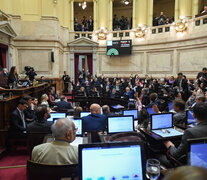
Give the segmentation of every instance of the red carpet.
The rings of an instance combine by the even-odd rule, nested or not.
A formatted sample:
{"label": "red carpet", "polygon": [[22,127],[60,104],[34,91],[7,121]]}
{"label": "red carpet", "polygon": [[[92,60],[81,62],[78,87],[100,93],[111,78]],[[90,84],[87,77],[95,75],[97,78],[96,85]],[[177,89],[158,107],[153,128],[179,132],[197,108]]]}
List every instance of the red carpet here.
{"label": "red carpet", "polygon": [[[29,156],[25,150],[21,151],[16,151],[15,155],[9,155],[9,154],[5,156],[1,159],[0,160],[0,180],[26,180],[26,169],[27,159],[28,161],[30,157]],[[23,166],[23,167],[20,166],[24,165]]]}
{"label": "red carpet", "polygon": [[26,167],[21,167],[19,168],[14,168],[4,169],[0,169],[0,180],[26,180]]}

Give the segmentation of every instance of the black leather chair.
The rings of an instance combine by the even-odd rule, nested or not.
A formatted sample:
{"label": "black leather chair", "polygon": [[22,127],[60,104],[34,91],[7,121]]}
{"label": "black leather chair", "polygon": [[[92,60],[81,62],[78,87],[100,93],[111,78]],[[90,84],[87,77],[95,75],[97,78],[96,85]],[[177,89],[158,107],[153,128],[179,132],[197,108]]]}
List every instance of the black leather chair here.
{"label": "black leather chair", "polygon": [[46,180],[44,179],[53,180],[59,180],[62,178],[71,178],[71,180],[73,180],[77,178],[78,176],[78,166],[77,164],[67,165],[52,165],[46,164],[36,163],[32,161],[28,160],[27,163],[27,180]]}

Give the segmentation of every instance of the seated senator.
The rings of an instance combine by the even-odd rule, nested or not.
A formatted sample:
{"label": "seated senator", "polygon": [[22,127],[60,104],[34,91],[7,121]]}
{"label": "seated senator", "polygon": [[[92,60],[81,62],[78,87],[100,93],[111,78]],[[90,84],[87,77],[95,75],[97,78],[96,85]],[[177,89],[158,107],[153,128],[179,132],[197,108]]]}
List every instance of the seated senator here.
{"label": "seated senator", "polygon": [[32,133],[51,133],[51,127],[53,123],[52,122],[48,122],[47,119],[50,118],[50,108],[45,105],[39,105],[36,110],[36,119],[27,126],[27,132]]}
{"label": "seated senator", "polygon": [[60,109],[74,109],[69,101],[68,103],[67,100],[66,96],[63,96],[59,99],[62,100],[56,103],[56,104],[59,110]]}
{"label": "seated senator", "polygon": [[76,137],[76,131],[74,123],[70,119],[64,118],[66,119],[59,119],[56,123],[52,125],[52,133],[55,139],[53,142],[49,143],[45,143],[34,147],[32,154],[31,160],[38,163],[42,163],[60,165],[78,164],[78,148],[74,146],[70,145],[70,143],[74,141]]}
{"label": "seated senator", "polygon": [[101,108],[99,104],[92,104],[90,107],[91,114],[87,116],[83,117],[83,125],[84,131],[92,131],[105,130],[106,126],[106,116],[102,115],[101,114]]}
{"label": "seated senator", "polygon": [[207,126],[207,104],[205,103],[198,103],[194,106],[193,111],[193,115],[196,120],[197,118],[197,126],[190,128],[186,129],[182,137],[181,144],[176,148],[174,144],[170,141],[168,141],[164,142],[164,143],[166,147],[169,151],[169,154],[175,158],[175,159],[179,159],[181,156],[186,155],[189,150],[189,146],[187,140],[187,139],[200,138],[207,137],[207,130],[206,132]]}

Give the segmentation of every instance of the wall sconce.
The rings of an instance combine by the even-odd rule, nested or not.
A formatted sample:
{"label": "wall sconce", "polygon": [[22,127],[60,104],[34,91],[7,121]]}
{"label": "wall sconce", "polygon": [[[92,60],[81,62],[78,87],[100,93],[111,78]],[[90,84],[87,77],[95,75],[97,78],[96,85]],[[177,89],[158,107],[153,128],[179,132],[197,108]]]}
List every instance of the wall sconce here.
{"label": "wall sconce", "polygon": [[146,27],[141,24],[137,25],[139,26],[134,30],[135,37],[138,38],[143,38],[145,35]]}
{"label": "wall sconce", "polygon": [[106,40],[107,38],[107,34],[108,32],[106,31],[108,30],[103,27],[102,27],[97,31],[96,32],[96,33],[98,40]]}
{"label": "wall sconce", "polygon": [[184,19],[179,19],[175,24],[175,28],[176,32],[182,32],[186,30],[187,28],[187,21],[183,18]]}

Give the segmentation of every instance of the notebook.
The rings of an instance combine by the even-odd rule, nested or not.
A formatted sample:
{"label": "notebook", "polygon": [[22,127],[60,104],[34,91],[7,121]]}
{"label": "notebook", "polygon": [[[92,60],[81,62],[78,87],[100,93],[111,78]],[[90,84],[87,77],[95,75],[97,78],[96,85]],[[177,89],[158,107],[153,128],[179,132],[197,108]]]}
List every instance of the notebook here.
{"label": "notebook", "polygon": [[47,119],[47,121],[51,121],[54,122],[54,118],[56,118],[56,120],[62,118],[66,118],[66,113],[50,112],[52,113],[50,113],[51,117]]}
{"label": "notebook", "polygon": [[116,180],[124,179],[137,180],[143,180],[145,175],[145,157],[142,142],[120,142],[118,143],[112,143],[90,144],[83,144],[79,146],[79,179],[84,180],[109,180],[107,179]]}
{"label": "notebook", "polygon": [[130,116],[112,116],[107,118],[107,133],[110,134],[124,132],[129,132],[134,131],[134,119],[132,115]]}
{"label": "notebook", "polygon": [[138,120],[138,109],[132,109],[128,110],[123,110],[123,114],[124,116],[129,115],[133,115],[134,116],[134,120]]}
{"label": "notebook", "polygon": [[204,138],[191,139],[189,140],[188,141],[190,147],[190,150],[188,158],[188,161],[189,165],[193,166],[197,166],[206,168],[207,170],[207,151],[206,153],[207,147],[207,138],[206,137]]}
{"label": "notebook", "polygon": [[183,133],[174,129],[173,126],[173,113],[162,113],[158,114],[152,114],[151,117],[151,131],[157,134],[162,137],[169,137],[182,135]]}
{"label": "notebook", "polygon": [[84,111],[86,112],[80,112],[80,116],[81,118],[89,115],[90,114],[92,113],[88,111]]}

